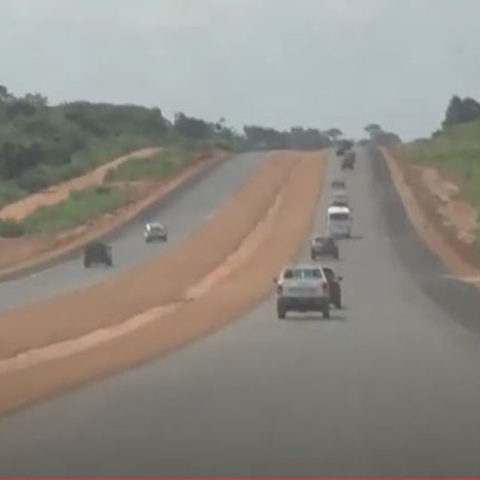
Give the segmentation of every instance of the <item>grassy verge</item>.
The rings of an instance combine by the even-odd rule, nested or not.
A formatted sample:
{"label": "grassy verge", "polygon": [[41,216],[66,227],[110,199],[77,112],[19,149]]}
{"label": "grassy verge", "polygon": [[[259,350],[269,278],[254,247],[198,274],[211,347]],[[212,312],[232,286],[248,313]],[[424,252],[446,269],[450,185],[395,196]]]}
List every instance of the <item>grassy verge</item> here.
{"label": "grassy verge", "polygon": [[55,205],[43,207],[34,212],[28,216],[20,223],[25,233],[54,233],[81,225],[93,220],[104,214],[111,212],[128,203],[133,199],[133,195],[131,191],[114,187],[104,186],[100,186],[77,191],[71,193],[68,199]]}
{"label": "grassy verge", "polygon": [[444,130],[434,137],[428,140],[418,141],[402,146],[402,149],[408,160],[414,163],[433,166],[455,177],[471,203],[480,211],[480,121],[457,125]]}
{"label": "grassy verge", "polygon": [[174,173],[181,168],[193,163],[195,156],[194,151],[185,146],[180,147],[167,147],[155,155],[149,158],[128,160],[122,164],[116,169],[109,172],[106,177],[106,182],[113,181],[159,180],[168,176]]}
{"label": "grassy verge", "polygon": [[[402,146],[401,150],[404,154],[404,158],[413,163],[437,168],[441,171],[452,176],[459,185],[468,200],[477,209],[477,219],[480,219],[480,120],[450,127],[441,131],[430,139],[413,142]],[[480,248],[480,230],[477,231],[476,246]]]}
{"label": "grassy verge", "polygon": [[22,198],[28,194],[25,190],[21,189],[16,183],[9,181],[4,180],[0,182],[0,208],[2,208],[8,204],[16,201]]}
{"label": "grassy verge", "polygon": [[[125,162],[116,169],[109,171],[103,185],[72,192],[68,199],[55,205],[42,207],[26,217],[23,221],[17,222],[10,220],[0,220],[0,237],[17,237],[25,234],[56,233],[60,231],[70,229],[94,220],[107,213],[113,212],[133,199],[134,195],[132,190],[108,184],[115,181],[159,180],[173,174],[180,169],[193,163],[199,153],[210,151],[211,145],[195,142],[184,142],[179,145],[175,140],[168,146],[164,147],[162,151],[152,157],[143,159],[132,159]],[[6,203],[21,197],[22,193],[15,184],[0,183],[0,206],[3,198]],[[101,155],[95,150],[95,154],[92,158],[92,169],[96,158],[105,158],[105,149]],[[116,156],[121,154],[117,146]],[[83,160],[82,168],[87,164]],[[130,143],[128,150],[133,149]]]}

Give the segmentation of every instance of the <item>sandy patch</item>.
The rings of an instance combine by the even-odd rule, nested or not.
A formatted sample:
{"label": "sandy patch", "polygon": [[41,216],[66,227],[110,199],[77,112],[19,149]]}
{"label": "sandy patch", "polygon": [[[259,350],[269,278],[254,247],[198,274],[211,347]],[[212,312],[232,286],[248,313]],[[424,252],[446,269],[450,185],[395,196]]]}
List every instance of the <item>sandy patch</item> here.
{"label": "sandy patch", "polygon": [[433,253],[442,261],[445,267],[455,276],[480,287],[479,255],[475,246],[471,245],[472,235],[476,226],[476,212],[473,218],[472,207],[464,201],[457,198],[459,191],[457,186],[443,177],[433,169],[414,167],[409,170],[408,166],[387,149],[382,149],[395,186],[403,202],[409,217],[415,229]]}
{"label": "sandy patch", "polygon": [[57,260],[83,247],[87,242],[100,237],[118,228],[131,220],[141,212],[184,183],[191,178],[231,155],[223,151],[215,151],[207,158],[195,163],[161,182],[135,182],[138,196],[137,200],[119,209],[113,214],[108,214],[90,223],[53,235],[26,237],[15,239],[0,239],[0,281],[24,274],[33,269],[53,263]]}
{"label": "sandy patch", "polygon": [[[231,269],[223,268],[220,274],[218,269],[213,282],[209,283],[210,288],[201,288],[195,291],[200,295],[177,306],[169,312],[151,310],[159,306],[159,301],[149,308],[144,308],[136,315],[147,314],[142,326],[116,339],[58,360],[49,360],[30,368],[2,375],[2,384],[7,387],[0,391],[0,408],[4,411],[41,397],[120,370],[149,359],[217,329],[246,311],[272,290],[272,279],[285,263],[291,261],[298,253],[311,227],[311,222],[323,178],[324,162],[320,161],[319,154],[290,154],[275,155],[274,169],[271,162],[252,179],[256,187],[247,193],[257,196],[254,202],[244,205],[251,195],[238,195],[239,203],[232,201],[212,221],[222,217],[222,225],[217,226],[230,241],[220,242],[238,246],[236,257],[230,256]],[[229,233],[247,212],[258,210],[257,221],[249,225],[258,225],[257,229],[250,228],[251,235],[237,244]],[[182,282],[188,286],[198,286],[208,275],[204,275],[195,281]],[[275,186],[280,182],[283,187],[281,197],[277,197],[281,188],[268,188],[272,182]],[[151,279],[149,269],[143,269],[144,280]],[[239,217],[230,215],[234,206],[238,209]],[[120,290],[115,298],[120,300],[126,290]],[[267,208],[263,208],[266,195],[270,201]],[[216,264],[209,272],[214,272],[221,264]],[[171,274],[174,282],[176,274],[175,269]],[[275,312],[272,312],[272,321],[276,321]],[[265,190],[275,194],[267,196]],[[189,276],[188,270],[184,270],[185,276]],[[100,307],[96,313],[104,313]]]}

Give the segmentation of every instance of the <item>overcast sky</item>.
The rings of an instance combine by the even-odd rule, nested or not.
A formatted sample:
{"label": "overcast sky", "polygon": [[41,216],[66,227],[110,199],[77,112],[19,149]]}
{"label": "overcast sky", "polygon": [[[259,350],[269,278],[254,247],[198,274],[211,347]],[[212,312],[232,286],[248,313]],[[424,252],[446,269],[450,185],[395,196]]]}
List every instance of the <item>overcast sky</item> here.
{"label": "overcast sky", "polygon": [[178,111],[212,120],[225,116],[229,124],[239,128],[247,122],[282,128],[299,125],[326,129],[336,125],[350,135],[361,135],[364,124],[375,121],[407,139],[427,135],[439,125],[450,97],[453,93],[480,98],[480,0],[0,0],[0,82],[17,95],[37,91],[47,95],[51,103],[78,99],[159,106],[168,118]]}

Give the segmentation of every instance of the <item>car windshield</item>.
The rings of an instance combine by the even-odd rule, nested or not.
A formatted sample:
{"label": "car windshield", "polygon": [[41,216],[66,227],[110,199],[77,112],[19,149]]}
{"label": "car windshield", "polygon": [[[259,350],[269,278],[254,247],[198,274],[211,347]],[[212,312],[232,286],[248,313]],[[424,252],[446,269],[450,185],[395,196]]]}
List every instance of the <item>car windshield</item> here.
{"label": "car windshield", "polygon": [[349,220],[350,216],[348,213],[333,213],[329,215],[330,219],[336,221],[342,221]]}

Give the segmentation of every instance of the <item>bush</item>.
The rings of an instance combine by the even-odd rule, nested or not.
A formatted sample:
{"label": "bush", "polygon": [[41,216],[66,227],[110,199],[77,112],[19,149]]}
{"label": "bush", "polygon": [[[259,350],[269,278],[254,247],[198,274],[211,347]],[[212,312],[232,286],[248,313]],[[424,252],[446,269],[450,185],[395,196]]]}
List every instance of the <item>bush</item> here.
{"label": "bush", "polygon": [[98,186],[72,192],[68,199],[60,203],[53,205],[40,208],[29,215],[24,219],[23,224],[27,233],[53,233],[87,223],[98,218],[107,213],[112,212],[129,202],[132,198],[132,193],[128,190],[106,186]]}
{"label": "bush", "polygon": [[21,175],[17,183],[23,189],[30,193],[34,193],[42,190],[48,187],[51,183],[49,180],[45,171],[39,168],[33,168],[28,170]]}
{"label": "bush", "polygon": [[0,181],[0,208],[2,208],[6,205],[10,203],[14,202],[25,196],[27,192],[19,188],[19,186],[13,182],[5,181]]}
{"label": "bush", "polygon": [[23,224],[12,219],[0,219],[0,237],[9,238],[14,238],[22,236],[25,232]]}

